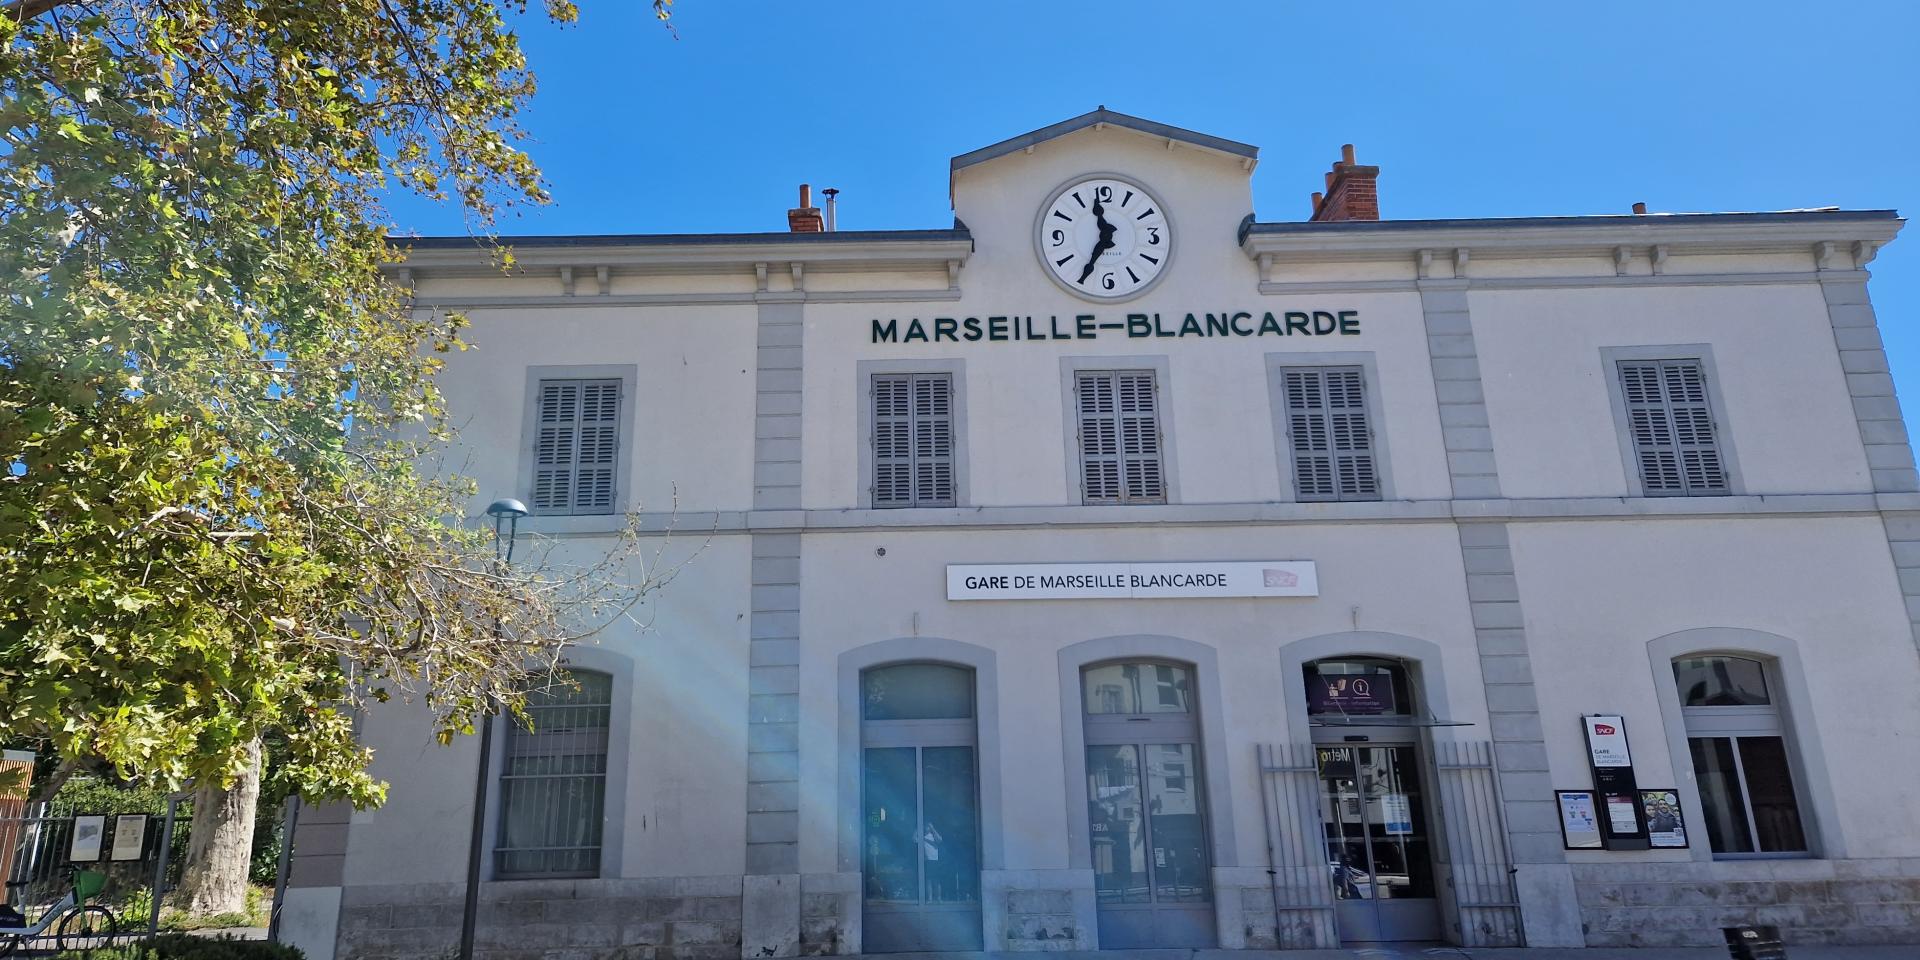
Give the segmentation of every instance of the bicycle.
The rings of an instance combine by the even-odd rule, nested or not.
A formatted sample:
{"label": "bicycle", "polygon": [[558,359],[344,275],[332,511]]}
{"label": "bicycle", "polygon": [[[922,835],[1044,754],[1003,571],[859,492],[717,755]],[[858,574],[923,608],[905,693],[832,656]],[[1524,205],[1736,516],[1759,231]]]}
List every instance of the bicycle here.
{"label": "bicycle", "polygon": [[[70,891],[42,913],[38,921],[29,926],[0,927],[0,958],[6,957],[25,944],[41,939],[49,928],[54,928],[56,950],[60,951],[110,946],[115,935],[117,923],[115,916],[105,905],[87,902],[104,890],[108,878],[103,872],[70,869]],[[10,888],[24,887],[29,881],[10,881],[5,885]]]}

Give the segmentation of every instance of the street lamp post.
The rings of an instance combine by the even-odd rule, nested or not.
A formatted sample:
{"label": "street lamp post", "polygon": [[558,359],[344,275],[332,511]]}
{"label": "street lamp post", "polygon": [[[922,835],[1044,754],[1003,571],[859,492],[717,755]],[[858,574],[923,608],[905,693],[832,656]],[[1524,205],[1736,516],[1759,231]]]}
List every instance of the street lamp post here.
{"label": "street lamp post", "polygon": [[[490,702],[481,717],[478,772],[476,782],[462,925],[458,957],[462,960],[470,960],[473,956],[486,809],[492,754],[493,706]],[[518,520],[531,512],[517,499],[507,498],[494,501],[485,511],[494,523],[496,564],[503,573],[510,568]],[[495,630],[499,632],[499,618],[495,617]]]}

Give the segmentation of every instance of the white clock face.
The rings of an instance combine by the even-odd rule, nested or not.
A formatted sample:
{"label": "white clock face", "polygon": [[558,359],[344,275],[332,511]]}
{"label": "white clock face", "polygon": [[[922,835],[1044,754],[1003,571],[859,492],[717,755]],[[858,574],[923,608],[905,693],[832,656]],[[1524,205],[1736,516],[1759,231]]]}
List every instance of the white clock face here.
{"label": "white clock face", "polygon": [[1036,246],[1044,267],[1066,290],[1093,300],[1123,300],[1144,292],[1168,266],[1173,239],[1164,205],[1138,184],[1112,177],[1097,176],[1077,181],[1061,189],[1043,210],[1036,226]]}

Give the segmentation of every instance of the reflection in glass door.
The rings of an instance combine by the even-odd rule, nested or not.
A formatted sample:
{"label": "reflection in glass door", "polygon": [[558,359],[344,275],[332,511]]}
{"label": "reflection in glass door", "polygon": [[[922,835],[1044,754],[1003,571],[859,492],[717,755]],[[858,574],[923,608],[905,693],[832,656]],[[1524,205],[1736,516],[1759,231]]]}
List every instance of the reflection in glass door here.
{"label": "reflection in glass door", "polygon": [[1431,856],[1431,842],[1415,751],[1412,745],[1322,746],[1317,748],[1328,869],[1336,900],[1336,918],[1343,941],[1433,940],[1441,935]]}
{"label": "reflection in glass door", "polygon": [[1211,901],[1211,869],[1197,727],[1192,713],[1187,669],[1174,664],[1103,664],[1085,673],[1089,840],[1095,879],[1100,945],[1105,949],[1157,947],[1212,947],[1217,940]]}
{"label": "reflection in glass door", "polygon": [[970,673],[960,668],[929,664],[909,664],[870,670],[863,676],[862,799],[863,949],[867,952],[978,950],[982,946],[977,778]]}

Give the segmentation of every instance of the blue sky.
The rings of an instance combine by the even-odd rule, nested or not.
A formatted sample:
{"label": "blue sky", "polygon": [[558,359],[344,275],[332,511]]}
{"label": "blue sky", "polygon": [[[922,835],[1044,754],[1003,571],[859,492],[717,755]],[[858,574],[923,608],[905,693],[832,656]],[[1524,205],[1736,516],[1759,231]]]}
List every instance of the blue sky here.
{"label": "blue sky", "polygon": [[[1920,2],[1745,2],[1167,3],[775,3],[770,0],[678,0],[677,39],[654,24],[642,0],[582,0],[581,25],[563,31],[529,20],[522,37],[542,89],[525,120],[556,202],[505,218],[501,233],[636,233],[782,230],[798,182],[841,188],[841,229],[945,227],[949,222],[947,158],[1099,106],[1260,146],[1253,196],[1260,220],[1300,220],[1341,143],[1356,143],[1361,162],[1381,165],[1382,214],[1389,219],[1625,213],[1638,200],[1654,211],[1766,210],[1821,206],[1920,209]],[[1906,407],[1920,402],[1920,230],[1909,230],[1874,261],[1871,291]],[[458,212],[400,199],[390,211],[399,229],[433,235],[464,231]]]}

